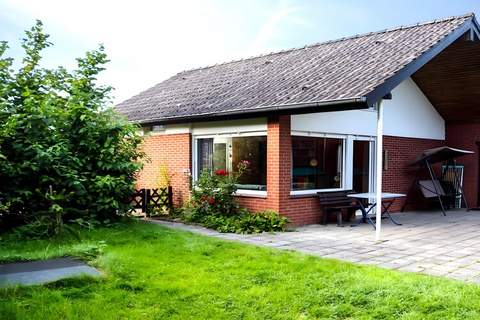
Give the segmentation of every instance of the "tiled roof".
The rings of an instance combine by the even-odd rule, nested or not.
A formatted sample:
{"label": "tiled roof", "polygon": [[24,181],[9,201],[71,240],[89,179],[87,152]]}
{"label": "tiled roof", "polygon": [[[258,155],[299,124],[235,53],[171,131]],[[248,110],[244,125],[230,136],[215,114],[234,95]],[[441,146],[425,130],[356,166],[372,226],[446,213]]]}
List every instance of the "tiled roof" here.
{"label": "tiled roof", "polygon": [[337,101],[363,100],[365,96],[405,67],[469,20],[474,19],[473,14],[465,15],[345,38],[240,60],[182,72],[119,104],[117,110],[127,115],[130,120],[143,123],[179,119],[192,119],[202,116],[253,112],[278,106],[299,104],[304,105]]}

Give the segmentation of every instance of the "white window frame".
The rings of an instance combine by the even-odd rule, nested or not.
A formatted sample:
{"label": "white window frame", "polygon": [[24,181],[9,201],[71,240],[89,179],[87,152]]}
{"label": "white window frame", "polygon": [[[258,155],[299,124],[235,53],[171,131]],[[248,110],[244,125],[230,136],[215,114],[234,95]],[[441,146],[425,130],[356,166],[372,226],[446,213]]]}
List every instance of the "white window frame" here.
{"label": "white window frame", "polygon": [[[267,136],[267,131],[246,131],[244,132],[240,132],[222,133],[216,134],[196,135],[192,135],[192,178],[193,182],[197,181],[199,173],[198,170],[198,159],[197,155],[198,149],[198,140],[203,139],[219,137],[223,137],[227,138],[234,137],[242,137]],[[237,189],[235,195],[241,196],[245,196],[267,198],[268,187],[267,185],[267,190],[261,190]],[[268,154],[268,147],[267,152]]]}
{"label": "white window frame", "polygon": [[[290,135],[294,136],[317,137],[343,139],[342,180],[342,187],[340,188],[317,189],[299,190],[290,190],[290,196],[297,196],[314,195],[320,192],[327,192],[349,190],[353,188],[353,143],[355,140],[364,141],[370,141],[370,156],[369,171],[370,169],[369,185],[370,191],[375,190],[374,186],[375,182],[375,145],[376,137],[372,136],[353,135],[324,133],[314,132],[292,131]],[[292,176],[293,174],[293,160],[292,162]]]}
{"label": "white window frame", "polygon": [[376,137],[368,136],[360,136],[350,135],[351,139],[351,157],[348,158],[351,160],[351,169],[352,171],[350,176],[351,178],[351,183],[348,189],[353,189],[353,141],[370,141],[369,148],[369,192],[373,192],[375,189],[375,158],[376,150],[375,145],[376,141]]}

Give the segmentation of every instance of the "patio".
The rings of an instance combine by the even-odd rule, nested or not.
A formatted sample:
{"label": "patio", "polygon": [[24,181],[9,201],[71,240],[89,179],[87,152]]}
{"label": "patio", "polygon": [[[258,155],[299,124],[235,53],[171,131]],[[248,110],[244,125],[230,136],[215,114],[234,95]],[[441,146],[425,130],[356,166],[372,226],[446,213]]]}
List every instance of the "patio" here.
{"label": "patio", "polygon": [[310,254],[352,262],[411,272],[416,272],[445,277],[472,282],[480,283],[480,212],[474,211],[457,210],[448,212],[446,217],[442,216],[441,212],[411,212],[394,214],[395,218],[404,225],[396,226],[384,219],[382,226],[382,242],[375,242],[375,233],[370,225],[365,224],[355,227],[338,227],[334,224],[324,225],[311,225],[299,228],[293,232],[251,235],[223,234],[197,226],[190,226],[178,223],[154,220],[153,222],[169,227],[187,230],[218,238],[287,250],[295,250]]}

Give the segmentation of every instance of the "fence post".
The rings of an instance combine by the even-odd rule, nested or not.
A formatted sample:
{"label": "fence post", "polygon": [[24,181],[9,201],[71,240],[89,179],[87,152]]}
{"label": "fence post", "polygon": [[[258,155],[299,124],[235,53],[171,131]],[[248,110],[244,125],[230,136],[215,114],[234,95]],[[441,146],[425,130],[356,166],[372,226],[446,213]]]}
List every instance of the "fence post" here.
{"label": "fence post", "polygon": [[144,211],[147,217],[151,216],[150,215],[150,206],[151,194],[151,190],[149,189],[145,189],[145,199],[144,204],[145,202],[145,211]]}
{"label": "fence post", "polygon": [[172,186],[168,186],[168,206],[170,210],[173,208],[173,190]]}

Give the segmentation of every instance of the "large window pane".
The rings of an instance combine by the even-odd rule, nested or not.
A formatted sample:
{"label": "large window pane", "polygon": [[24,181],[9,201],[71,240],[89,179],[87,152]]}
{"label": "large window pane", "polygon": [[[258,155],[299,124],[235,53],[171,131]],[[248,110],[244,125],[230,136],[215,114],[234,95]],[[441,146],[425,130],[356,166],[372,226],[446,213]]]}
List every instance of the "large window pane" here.
{"label": "large window pane", "polygon": [[266,136],[260,136],[256,137],[232,137],[232,167],[235,171],[240,161],[246,160],[249,164],[247,169],[243,175],[239,179],[239,188],[245,189],[266,190],[266,165],[267,155],[266,151],[267,141]]}
{"label": "large window pane", "polygon": [[312,137],[292,136],[292,190],[324,189],[341,188],[342,184],[343,156],[343,139],[329,138]]}
{"label": "large window pane", "polygon": [[201,139],[197,139],[197,162],[198,160],[197,171],[199,175],[205,168],[212,171],[219,170],[223,170],[231,172],[236,170],[240,161],[248,161],[248,168],[240,178],[238,187],[239,189],[260,190],[266,190],[266,182],[267,136],[256,136],[254,137],[220,137]]}

